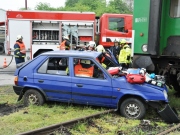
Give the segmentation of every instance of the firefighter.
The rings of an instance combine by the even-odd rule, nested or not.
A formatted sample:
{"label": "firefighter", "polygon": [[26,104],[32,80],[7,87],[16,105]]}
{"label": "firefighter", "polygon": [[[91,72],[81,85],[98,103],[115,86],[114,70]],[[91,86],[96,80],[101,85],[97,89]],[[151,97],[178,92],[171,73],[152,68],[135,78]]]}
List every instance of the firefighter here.
{"label": "firefighter", "polygon": [[97,53],[98,52],[105,53],[106,52],[103,46],[104,45],[98,45],[96,48]]}
{"label": "firefighter", "polygon": [[88,49],[86,50],[95,51],[96,45],[97,44],[93,41],[89,41],[87,48]]}
{"label": "firefighter", "polygon": [[103,46],[102,45],[98,45],[96,48],[97,53],[98,52],[99,52],[103,53],[98,57],[98,60],[105,69],[107,68],[107,66],[104,62],[105,60],[105,56],[104,58],[103,54],[108,55],[105,50]]}
{"label": "firefighter", "polygon": [[114,42],[114,46],[110,47],[110,50],[114,56],[114,57],[116,60],[117,61],[118,61],[119,55],[121,48],[119,44],[118,39],[115,39]]}
{"label": "firefighter", "polygon": [[61,43],[59,48],[61,49],[59,50],[70,50],[70,44],[69,37],[67,36],[63,36],[63,42]]}
{"label": "firefighter", "polygon": [[20,63],[25,62],[26,53],[26,49],[24,43],[23,42],[23,38],[20,34],[19,36],[18,34],[16,42],[14,45],[14,54],[16,65]]}
{"label": "firefighter", "polygon": [[124,39],[123,38],[120,42],[121,46],[121,48],[119,56],[119,63],[120,63],[122,67],[127,68],[129,68],[131,61],[131,49],[129,45],[128,45],[126,40]]}
{"label": "firefighter", "polygon": [[75,76],[88,77],[93,77],[94,71],[94,67],[95,66],[91,65],[91,61],[89,60],[87,60],[79,59],[81,60],[76,59],[78,60],[75,59],[74,61],[75,67],[74,65],[74,70]]}

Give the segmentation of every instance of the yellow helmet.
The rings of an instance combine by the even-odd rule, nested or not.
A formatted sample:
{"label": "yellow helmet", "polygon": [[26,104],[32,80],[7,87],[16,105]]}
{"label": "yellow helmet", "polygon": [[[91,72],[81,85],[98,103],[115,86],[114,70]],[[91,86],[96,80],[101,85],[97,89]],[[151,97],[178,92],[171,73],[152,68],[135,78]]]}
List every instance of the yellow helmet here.
{"label": "yellow helmet", "polygon": [[104,54],[105,50],[104,47],[102,45],[98,45],[96,48],[96,51],[99,52],[103,52]]}
{"label": "yellow helmet", "polygon": [[123,39],[119,42],[122,44],[126,44],[128,42],[124,39]]}

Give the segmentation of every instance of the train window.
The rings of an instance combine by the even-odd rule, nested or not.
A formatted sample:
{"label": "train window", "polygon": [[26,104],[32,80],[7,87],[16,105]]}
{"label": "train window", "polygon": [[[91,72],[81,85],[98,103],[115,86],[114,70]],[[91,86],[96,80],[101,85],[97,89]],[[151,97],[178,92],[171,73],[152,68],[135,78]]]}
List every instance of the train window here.
{"label": "train window", "polygon": [[109,18],[109,30],[117,31],[121,32],[125,32],[124,27],[124,18]]}
{"label": "train window", "polygon": [[171,17],[175,18],[180,17],[180,0],[171,0],[170,14]]}

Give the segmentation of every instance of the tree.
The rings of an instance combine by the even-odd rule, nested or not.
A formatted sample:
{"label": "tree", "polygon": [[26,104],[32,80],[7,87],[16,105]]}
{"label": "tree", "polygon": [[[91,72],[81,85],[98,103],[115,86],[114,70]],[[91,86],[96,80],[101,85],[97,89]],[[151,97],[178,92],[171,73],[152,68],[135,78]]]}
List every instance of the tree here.
{"label": "tree", "polygon": [[114,9],[114,13],[127,14],[132,14],[132,12],[133,12],[131,8],[129,8],[129,7],[126,3],[121,0],[110,0],[108,5],[108,9],[106,10],[112,9],[110,10]]}
{"label": "tree", "polygon": [[63,9],[63,7],[55,8],[51,7],[49,3],[43,3],[41,2],[37,4],[35,8],[35,10],[40,10],[53,11],[61,11],[59,10]]}
{"label": "tree", "polygon": [[[103,4],[105,8],[106,6],[106,0],[80,0],[80,2],[84,5],[89,6],[91,10],[95,10],[94,11],[101,7]],[[103,9],[102,7],[101,11]]]}
{"label": "tree", "polygon": [[[21,8],[18,10],[26,10],[26,8]],[[31,8],[27,7],[27,10],[31,10]]]}
{"label": "tree", "polygon": [[[104,11],[105,8],[103,7],[106,7],[106,0],[95,0],[97,1],[91,0],[85,0],[87,1],[81,0],[76,0],[76,3],[72,6],[68,6],[71,4],[66,5],[65,8],[66,11],[74,11],[89,12],[95,12],[98,16],[104,13],[105,9]],[[69,2],[73,0],[67,0]]]}
{"label": "tree", "polygon": [[128,5],[121,0],[110,0],[108,4],[106,4],[106,0],[66,0],[65,5],[65,7],[61,7],[55,8],[51,7],[49,3],[42,3],[40,2],[35,8],[35,10],[41,10],[58,11],[72,11],[89,12],[95,12],[97,16],[101,16],[104,13],[121,13],[121,14],[125,13],[132,14],[132,9],[128,7]]}
{"label": "tree", "polygon": [[85,5],[81,5],[83,4],[79,2],[74,5],[75,6],[70,7],[68,6],[64,8],[64,11],[78,11],[82,12],[86,11],[90,11],[90,7]]}
{"label": "tree", "polygon": [[65,5],[65,7],[75,7],[73,6],[79,2],[79,0],[66,0]]}

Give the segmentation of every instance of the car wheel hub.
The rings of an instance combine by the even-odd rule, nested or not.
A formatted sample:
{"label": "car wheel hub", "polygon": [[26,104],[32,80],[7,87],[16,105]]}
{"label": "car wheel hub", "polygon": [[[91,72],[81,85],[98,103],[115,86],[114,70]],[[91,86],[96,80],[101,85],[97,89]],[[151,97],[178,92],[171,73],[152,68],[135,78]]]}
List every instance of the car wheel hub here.
{"label": "car wheel hub", "polygon": [[38,103],[38,99],[36,95],[30,94],[29,97],[29,102],[32,104],[37,104]]}
{"label": "car wheel hub", "polygon": [[127,114],[131,117],[136,117],[140,114],[140,110],[138,106],[135,104],[131,104],[127,105],[127,106],[125,110]]}

